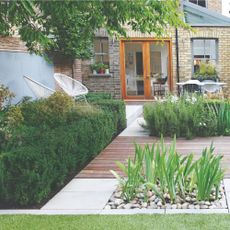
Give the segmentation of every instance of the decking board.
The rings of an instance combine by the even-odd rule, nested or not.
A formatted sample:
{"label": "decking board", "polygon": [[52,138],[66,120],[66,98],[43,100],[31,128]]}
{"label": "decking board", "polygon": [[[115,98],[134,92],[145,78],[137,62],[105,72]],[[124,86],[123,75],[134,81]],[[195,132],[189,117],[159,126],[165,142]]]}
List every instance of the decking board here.
{"label": "decking board", "polygon": [[[94,159],[78,174],[77,173],[76,178],[115,178],[110,171],[111,169],[120,171],[116,165],[116,161],[125,162],[128,157],[134,157],[134,142],[142,145],[156,143],[154,142],[159,141],[159,138],[151,137],[126,137],[118,136]],[[188,154],[192,152],[197,159],[201,154],[203,149],[209,146],[213,142],[215,149],[215,153],[221,154],[224,156],[222,162],[222,166],[225,170],[225,178],[230,178],[230,137],[224,137],[210,137],[204,138],[204,137],[187,140],[183,138],[178,138],[177,141],[176,148],[178,152],[184,155]],[[165,143],[170,144],[173,140],[170,138],[165,138]]]}

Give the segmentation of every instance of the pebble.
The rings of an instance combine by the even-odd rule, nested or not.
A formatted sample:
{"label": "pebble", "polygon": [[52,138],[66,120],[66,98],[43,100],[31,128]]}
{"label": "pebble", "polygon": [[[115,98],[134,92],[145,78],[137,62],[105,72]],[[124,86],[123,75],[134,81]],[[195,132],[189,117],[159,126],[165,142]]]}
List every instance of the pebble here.
{"label": "pebble", "polygon": [[114,202],[115,205],[118,206],[123,203],[123,200],[121,199],[116,199]]}
{"label": "pebble", "polygon": [[176,209],[177,208],[177,204],[173,204],[171,207],[172,209]]}
{"label": "pebble", "polygon": [[170,199],[170,195],[166,193],[164,195],[165,200],[166,199]]}
{"label": "pebble", "polygon": [[115,198],[121,198],[121,194],[123,193],[120,192],[116,192],[114,195]]}
{"label": "pebble", "polygon": [[132,204],[131,208],[133,209],[138,208],[140,208],[140,205],[138,204]]}
{"label": "pebble", "polygon": [[158,201],[157,204],[157,206],[161,207],[162,206],[162,202],[160,201]]}
{"label": "pebble", "polygon": [[150,197],[149,200],[150,201],[154,201],[156,198],[156,196],[154,195]]}
{"label": "pebble", "polygon": [[158,207],[155,203],[151,203],[150,206],[146,207],[149,209],[157,209]]}
{"label": "pebble", "polygon": [[104,209],[106,210],[110,210],[111,208],[111,206],[110,205],[106,205]]}
{"label": "pebble", "polygon": [[183,208],[181,209],[188,209],[189,203],[185,202],[186,203],[183,203],[181,207]]}
{"label": "pebble", "polygon": [[147,208],[148,205],[147,202],[143,202],[141,206],[143,208]]}
{"label": "pebble", "polygon": [[153,197],[153,192],[149,191],[147,193],[147,197],[149,198]]}
{"label": "pebble", "polygon": [[204,204],[202,205],[200,205],[200,209],[208,209],[209,206]]}
{"label": "pebble", "polygon": [[143,193],[139,193],[135,196],[138,198],[144,198],[144,194]]}
{"label": "pebble", "polygon": [[194,209],[195,206],[193,204],[189,204],[188,208],[190,209]]}
{"label": "pebble", "polygon": [[126,204],[122,204],[118,206],[117,209],[123,209],[125,205]]}
{"label": "pebble", "polygon": [[182,206],[179,202],[177,205],[177,209],[181,209],[182,207]]}
{"label": "pebble", "polygon": [[208,206],[210,206],[211,205],[209,201],[206,201],[204,204]]}
{"label": "pebble", "polygon": [[124,205],[124,209],[131,209],[131,208],[133,204],[129,203],[128,203]]}
{"label": "pebble", "polygon": [[137,202],[137,200],[135,199],[130,202],[132,204],[136,204]]}
{"label": "pebble", "polygon": [[188,195],[185,199],[186,202],[190,202],[191,200],[191,199]]}
{"label": "pebble", "polygon": [[166,209],[172,209],[172,205],[168,203],[165,205]]}
{"label": "pebble", "polygon": [[196,209],[200,209],[200,205],[198,204],[193,207]]}

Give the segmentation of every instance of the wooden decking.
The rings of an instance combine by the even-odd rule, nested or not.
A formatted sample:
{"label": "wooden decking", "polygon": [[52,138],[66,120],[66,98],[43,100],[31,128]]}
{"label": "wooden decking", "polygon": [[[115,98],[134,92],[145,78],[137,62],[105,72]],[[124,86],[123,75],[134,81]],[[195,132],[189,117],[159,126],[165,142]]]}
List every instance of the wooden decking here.
{"label": "wooden decking", "polygon": [[[160,139],[152,137],[127,137],[119,136],[114,139],[112,143],[109,145],[76,176],[78,178],[113,178],[113,176],[110,172],[111,169],[118,170],[115,162],[118,161],[124,162],[128,157],[134,157],[134,142],[138,143],[142,145],[146,144],[150,144],[155,142]],[[207,147],[213,142],[215,149],[215,153],[218,153],[224,155],[222,162],[222,167],[226,170],[225,177],[230,179],[230,137],[212,137],[208,138],[196,138],[192,140],[181,139],[177,139],[177,148],[178,152],[184,155],[193,152],[197,158],[201,153],[203,148]],[[164,143],[171,143],[172,139],[166,138]]]}

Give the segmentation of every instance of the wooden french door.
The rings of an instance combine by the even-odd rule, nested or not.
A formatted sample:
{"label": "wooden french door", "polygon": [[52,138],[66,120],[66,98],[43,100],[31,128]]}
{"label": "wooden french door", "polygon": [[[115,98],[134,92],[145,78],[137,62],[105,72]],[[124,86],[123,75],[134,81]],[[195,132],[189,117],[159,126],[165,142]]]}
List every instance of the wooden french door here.
{"label": "wooden french door", "polygon": [[169,40],[160,41],[154,40],[142,40],[137,39],[133,40],[121,40],[120,47],[120,60],[121,74],[122,96],[125,99],[153,99],[155,94],[154,87],[159,78],[165,78],[168,90],[172,90],[171,64],[171,41]]}

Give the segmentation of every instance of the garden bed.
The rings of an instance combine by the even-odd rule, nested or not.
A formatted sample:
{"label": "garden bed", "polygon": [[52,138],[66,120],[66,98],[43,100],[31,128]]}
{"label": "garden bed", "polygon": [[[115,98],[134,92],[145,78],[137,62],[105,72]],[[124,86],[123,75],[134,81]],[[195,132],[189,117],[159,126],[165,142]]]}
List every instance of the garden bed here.
{"label": "garden bed", "polygon": [[188,194],[183,200],[179,195],[176,199],[176,203],[171,204],[169,194],[163,194],[167,201],[165,205],[160,198],[152,191],[145,192],[145,189],[141,190],[133,200],[129,202],[125,201],[122,197],[122,190],[119,186],[114,192],[108,202],[104,209],[106,210],[115,209],[192,209],[190,210],[197,209],[227,209],[227,204],[224,186],[222,182],[220,190],[219,196],[217,200],[213,199],[210,201],[197,201],[195,193]]}
{"label": "garden bed", "polygon": [[115,192],[113,193],[104,209],[193,209],[215,209],[227,211],[227,203],[226,198],[230,195],[226,195],[223,181],[224,175],[224,171],[221,166],[222,155],[215,154],[213,145],[203,149],[200,158],[194,160],[194,154],[192,153],[182,156],[176,149],[176,138],[170,146],[165,144],[162,137],[161,141],[150,146],[146,144],[143,148],[141,145],[136,144],[134,159],[129,158],[126,163],[116,162],[120,172],[111,171],[118,181],[119,185]]}

